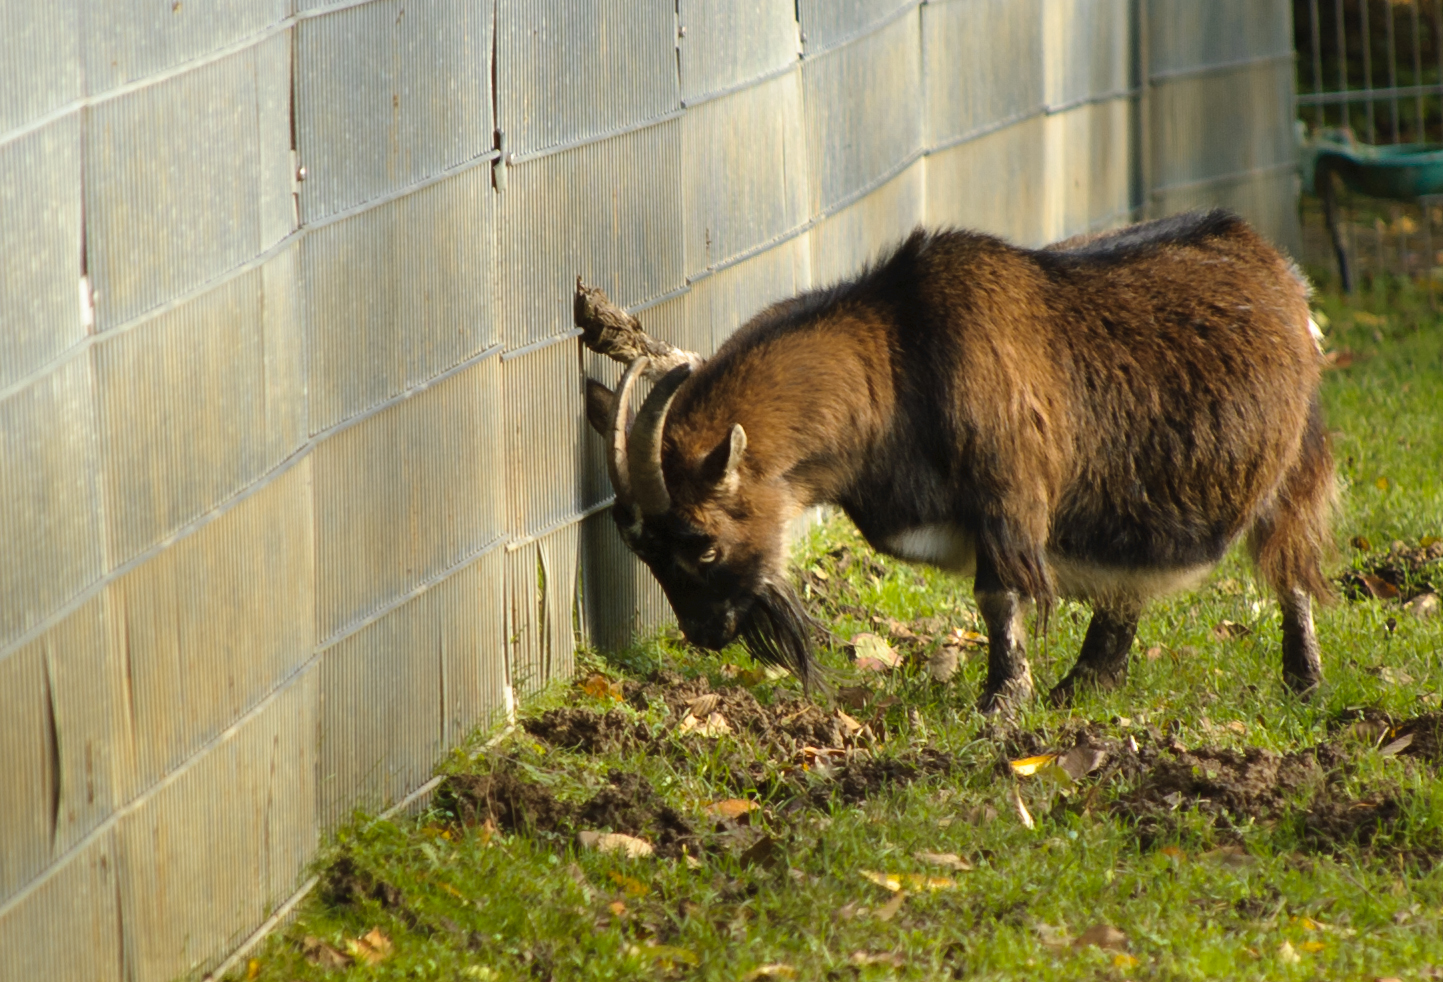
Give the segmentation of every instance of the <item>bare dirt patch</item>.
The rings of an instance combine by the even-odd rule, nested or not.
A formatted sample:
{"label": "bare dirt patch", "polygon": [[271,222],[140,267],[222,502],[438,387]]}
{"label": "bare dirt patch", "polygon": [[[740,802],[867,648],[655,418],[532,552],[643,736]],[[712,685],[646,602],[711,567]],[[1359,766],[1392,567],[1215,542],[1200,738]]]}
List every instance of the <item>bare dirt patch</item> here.
{"label": "bare dirt patch", "polygon": [[600,754],[646,744],[651,738],[649,728],[621,709],[601,713],[576,707],[563,707],[550,710],[522,722],[523,728],[531,735],[555,746],[591,754]]}

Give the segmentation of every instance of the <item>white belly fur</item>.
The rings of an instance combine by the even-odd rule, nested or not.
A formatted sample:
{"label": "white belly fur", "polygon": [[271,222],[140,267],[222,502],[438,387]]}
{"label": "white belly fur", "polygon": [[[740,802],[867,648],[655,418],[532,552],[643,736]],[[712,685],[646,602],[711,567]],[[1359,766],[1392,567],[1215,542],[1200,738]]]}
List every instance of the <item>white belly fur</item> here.
{"label": "white belly fur", "polygon": [[975,541],[970,534],[949,523],[934,523],[905,530],[881,542],[882,549],[889,554],[910,561],[927,563],[960,575],[969,576],[975,573]]}
{"label": "white belly fur", "polygon": [[[1124,597],[1142,600],[1195,587],[1210,573],[1216,564],[1209,563],[1186,567],[1136,569],[1102,566],[1049,554],[1048,560],[1057,590],[1061,596],[1080,599],[1104,599],[1110,597]],[[972,535],[949,523],[935,523],[903,530],[880,543],[884,552],[909,561],[926,563],[965,576],[976,574],[976,544]]]}

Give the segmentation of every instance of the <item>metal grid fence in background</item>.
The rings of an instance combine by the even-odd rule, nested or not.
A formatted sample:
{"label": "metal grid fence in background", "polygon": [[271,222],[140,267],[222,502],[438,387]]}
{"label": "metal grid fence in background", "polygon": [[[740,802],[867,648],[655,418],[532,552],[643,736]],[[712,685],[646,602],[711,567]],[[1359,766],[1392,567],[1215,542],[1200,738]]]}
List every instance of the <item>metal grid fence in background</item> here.
{"label": "metal grid fence in background", "polygon": [[[1298,118],[1310,132],[1346,130],[1360,143],[1371,145],[1443,143],[1443,0],[1294,0]],[[1443,196],[1398,201],[1370,198],[1339,187],[1337,217],[1339,237],[1355,275],[1368,282],[1379,276],[1423,277],[1430,284],[1443,275],[1443,254],[1435,246],[1443,241]],[[1325,276],[1335,269],[1334,244],[1328,233],[1322,206],[1315,198],[1304,199],[1299,257]]]}
{"label": "metal grid fence in background", "polygon": [[438,757],[572,667],[578,635],[600,647],[622,646],[669,616],[656,584],[615,536],[599,442],[584,427],[582,377],[616,381],[618,368],[577,347],[570,297],[578,273],[636,312],[659,337],[708,353],[764,304],[848,276],[918,224],[975,226],[1030,246],[1193,205],[1231,204],[1283,245],[1296,241],[1290,6],[1282,0],[715,0],[283,0],[233,5],[0,1],[0,630],[0,978],[148,982],[210,971],[295,892],[320,839],[358,808],[383,809],[418,793]]}

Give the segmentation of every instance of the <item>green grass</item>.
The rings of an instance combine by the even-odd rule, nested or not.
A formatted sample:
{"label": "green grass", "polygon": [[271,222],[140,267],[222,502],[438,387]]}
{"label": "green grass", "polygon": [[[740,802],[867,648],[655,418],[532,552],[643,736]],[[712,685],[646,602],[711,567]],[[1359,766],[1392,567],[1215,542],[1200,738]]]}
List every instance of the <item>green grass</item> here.
{"label": "green grass", "polygon": [[[937,684],[916,668],[861,679],[840,650],[824,655],[832,669],[898,700],[879,712],[887,734],[876,755],[908,762],[930,747],[951,757],[951,774],[880,788],[854,805],[830,799],[825,778],[802,776],[822,806],[790,809],[773,797],[748,830],[715,832],[700,812],[705,802],[761,796],[792,762],[746,737],[683,737],[659,703],[640,710],[564,686],[551,690],[530,713],[558,705],[623,713],[654,735],[647,748],[594,755],[552,748],[518,731],[490,747],[478,742],[442,765],[450,774],[512,768],[566,804],[590,799],[614,770],[643,775],[711,846],[700,863],[654,858],[630,860],[577,849],[570,834],[505,834],[456,823],[439,804],[417,817],[378,821],[360,815],[327,848],[317,868],[324,881],[341,855],[400,892],[337,902],[332,892],[316,891],[240,974],[263,979],[740,979],[764,965],[787,965],[794,978],[1197,979],[1419,978],[1443,957],[1443,781],[1435,763],[1354,745],[1332,784],[1290,791],[1279,810],[1212,821],[1186,803],[1140,824],[1117,812],[1145,775],[1089,776],[1068,796],[1049,777],[1014,777],[1004,762],[1028,748],[1071,746],[1067,735],[1089,720],[1104,738],[1156,747],[1260,747],[1286,754],[1330,740],[1328,720],[1355,707],[1378,707],[1401,719],[1439,708],[1443,617],[1421,622],[1380,601],[1344,602],[1316,614],[1329,684],[1310,704],[1289,697],[1279,679],[1279,613],[1240,558],[1232,555],[1201,589],[1153,605],[1141,623],[1130,680],[1117,692],[1085,695],[1069,712],[1026,706],[1010,731],[990,726],[971,710],[986,667],[975,648],[951,683]],[[1322,293],[1331,349],[1353,353],[1351,366],[1327,374],[1325,397],[1344,494],[1333,574],[1363,563],[1393,542],[1443,534],[1443,330],[1424,293],[1395,283],[1349,301]],[[864,550],[850,526],[833,518],[801,545],[800,567],[828,571],[827,588],[850,605],[826,620],[838,637],[877,628],[871,614],[908,621],[931,615],[968,628],[974,610],[969,582],[885,559],[839,572],[827,554],[840,546]],[[739,650],[706,656],[665,635],[607,660],[588,655],[585,671],[632,680],[664,667],[726,686],[751,664]],[[1319,841],[1306,830],[1312,794],[1343,801],[1390,797],[1399,811],[1370,842]],[[1033,660],[1040,688],[1060,678],[1077,652],[1087,621],[1086,607],[1063,602]],[[377,964],[326,969],[302,953],[307,936],[341,950],[374,927],[391,942],[391,952]],[[863,877],[862,870],[953,876],[952,889],[913,891],[887,919],[888,891]],[[1128,952],[1053,944],[1101,923],[1126,934]],[[792,681],[745,677],[764,706],[797,695]],[[763,832],[777,840],[774,863],[745,865],[736,853]],[[920,862],[917,850],[960,854],[974,868],[955,874]],[[1245,637],[1220,641],[1213,628],[1224,619],[1250,626]],[[1020,794],[1036,822],[1025,827],[1012,795]],[[893,955],[886,963],[858,964],[858,953]],[[1369,554],[1349,546],[1359,536],[1371,542]]]}

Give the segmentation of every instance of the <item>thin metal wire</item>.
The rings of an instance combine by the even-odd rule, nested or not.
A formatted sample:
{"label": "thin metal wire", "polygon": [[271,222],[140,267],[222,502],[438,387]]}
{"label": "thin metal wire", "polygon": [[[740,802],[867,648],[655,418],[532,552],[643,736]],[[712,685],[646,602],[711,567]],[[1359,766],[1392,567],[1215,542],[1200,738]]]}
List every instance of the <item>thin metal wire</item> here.
{"label": "thin metal wire", "polygon": [[[1414,85],[1422,87],[1421,30],[1419,4],[1418,0],[1414,0],[1410,5],[1413,33]],[[1423,95],[1421,91],[1415,96],[1415,107],[1416,127],[1415,142],[1426,142],[1426,134]]]}
{"label": "thin metal wire", "polygon": [[1314,86],[1314,94],[1317,98],[1317,111],[1315,115],[1315,125],[1320,128],[1326,124],[1326,110],[1322,100],[1323,88],[1323,76],[1321,52],[1320,18],[1317,0],[1309,0],[1310,22],[1312,49],[1312,70]]}
{"label": "thin metal wire", "polygon": [[1398,87],[1395,25],[1392,2],[1384,3],[1385,11],[1386,37],[1389,62],[1389,88],[1395,92],[1390,101],[1393,136],[1393,144],[1400,143],[1400,121],[1399,100],[1396,92]]}
{"label": "thin metal wire", "polygon": [[[1359,4],[1361,21],[1363,69],[1365,89],[1371,92],[1373,85],[1371,41],[1371,9],[1370,0],[1364,0]],[[1367,143],[1376,143],[1376,128],[1374,99],[1370,98],[1365,103],[1366,111]],[[1435,0],[1442,4],[1443,0]]]}
{"label": "thin metal wire", "polygon": [[[1349,61],[1347,53],[1346,33],[1344,13],[1344,0],[1335,0],[1335,24],[1337,36],[1339,91],[1344,94],[1345,98],[1348,91],[1348,84],[1347,73]],[[1345,128],[1351,128],[1351,115],[1345,101],[1340,107],[1341,124]]]}

